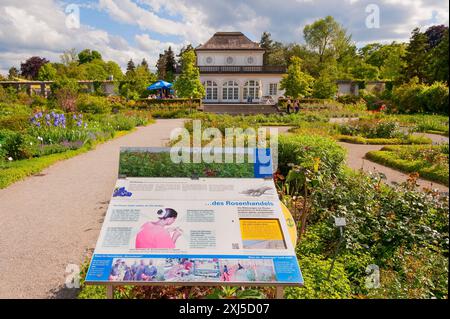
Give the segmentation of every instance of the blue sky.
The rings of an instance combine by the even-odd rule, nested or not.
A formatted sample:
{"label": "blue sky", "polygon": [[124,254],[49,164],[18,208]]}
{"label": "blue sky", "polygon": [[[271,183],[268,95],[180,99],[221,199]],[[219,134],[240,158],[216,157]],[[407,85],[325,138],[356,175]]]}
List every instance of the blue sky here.
{"label": "blue sky", "polygon": [[[0,0],[0,73],[6,73],[10,66],[20,67],[20,62],[33,55],[43,56],[53,61],[59,61],[59,55],[65,50],[74,48],[78,51],[87,48],[99,50],[106,60],[114,60],[124,67],[130,58],[139,61],[145,58],[154,66],[159,53],[171,45],[176,50],[191,42],[194,46],[206,41],[216,31],[241,31],[257,42],[263,31],[270,31],[274,39],[284,42],[303,42],[302,31],[304,26],[327,15],[331,15],[346,28],[357,46],[373,42],[407,41],[412,29],[417,26],[423,29],[433,24],[448,24],[448,1],[438,0],[283,0],[226,0],[83,0]],[[379,10],[380,23],[379,28],[367,28],[366,21],[368,14],[365,9],[371,4],[375,4]],[[79,9],[79,27],[69,23],[74,15],[66,12],[67,6],[76,4]]]}

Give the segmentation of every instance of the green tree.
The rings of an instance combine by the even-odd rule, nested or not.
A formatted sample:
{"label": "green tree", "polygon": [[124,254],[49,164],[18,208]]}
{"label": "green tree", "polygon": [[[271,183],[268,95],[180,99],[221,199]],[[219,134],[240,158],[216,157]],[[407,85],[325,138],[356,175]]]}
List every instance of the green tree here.
{"label": "green tree", "polygon": [[441,81],[449,83],[449,32],[448,28],[443,31],[442,39],[436,46],[432,48],[429,54],[428,73],[431,81]]}
{"label": "green tree", "polygon": [[46,63],[40,68],[37,79],[40,81],[48,81],[55,80],[57,75],[57,71],[54,66],[50,63]]}
{"label": "green tree", "polygon": [[134,72],[136,68],[133,60],[131,59],[130,59],[127,64],[126,74],[132,73]]}
{"label": "green tree", "polygon": [[405,82],[414,77],[417,77],[420,83],[426,81],[427,77],[427,67],[426,63],[428,56],[428,40],[427,36],[423,33],[421,33],[419,28],[415,28],[412,33],[404,58],[405,63],[405,67],[403,71],[404,78]]}
{"label": "green tree", "polygon": [[11,67],[8,72],[8,79],[11,80],[15,80],[19,77],[20,73],[19,75],[19,70],[15,67]]}
{"label": "green tree", "polygon": [[323,68],[318,78],[314,82],[312,90],[312,96],[316,98],[326,99],[334,97],[337,91],[336,76],[338,71],[336,65],[331,64]]}
{"label": "green tree", "polygon": [[284,75],[280,83],[280,88],[285,90],[285,95],[295,98],[311,96],[312,88],[314,82],[314,78],[308,74],[302,72],[302,60],[298,57],[294,56],[291,58],[291,62],[288,68],[286,76]]}
{"label": "green tree", "polygon": [[174,88],[178,96],[184,98],[203,98],[205,95],[205,90],[203,86],[200,81],[200,74],[199,69],[196,65],[196,56],[193,50],[189,50],[184,53],[181,58],[181,73],[176,80],[174,84]]}
{"label": "green tree", "polygon": [[104,67],[107,73],[112,76],[114,80],[121,80],[123,79],[123,75],[122,71],[120,67],[116,62],[112,61],[107,61],[109,62],[104,63]]}
{"label": "green tree", "polygon": [[309,25],[305,26],[303,32],[306,43],[310,48],[318,53],[319,57],[319,62],[322,63],[326,58],[333,57],[337,59],[346,49],[350,42],[351,36],[346,35],[346,30],[330,16],[327,17],[320,19]]}
{"label": "green tree", "polygon": [[156,65],[158,79],[164,80],[166,77],[166,58],[165,54],[159,54],[159,58]]}
{"label": "green tree", "polygon": [[396,80],[401,77],[401,73],[405,65],[404,57],[406,53],[406,44],[398,44],[394,42],[390,45],[385,47],[386,52],[386,56],[380,68],[380,78],[388,80]]}
{"label": "green tree", "polygon": [[176,62],[175,58],[174,53],[171,47],[169,46],[168,50],[165,51],[165,68],[166,76],[164,79],[169,82],[173,82],[174,80],[176,69]]}
{"label": "green tree", "polygon": [[107,79],[109,74],[108,73],[105,67],[105,62],[101,60],[96,59],[88,63],[82,64],[82,67],[84,70],[86,77],[85,79],[90,80],[102,81]]}
{"label": "green tree", "polygon": [[261,48],[265,50],[263,57],[263,61],[264,65],[269,65],[268,58],[271,55],[273,47],[273,41],[271,38],[271,34],[268,32],[264,31],[261,36],[261,38],[259,44]]}
{"label": "green tree", "polygon": [[87,49],[85,49],[78,54],[78,59],[80,64],[90,63],[91,62],[95,60],[102,60],[102,56],[101,55],[98,51]]}

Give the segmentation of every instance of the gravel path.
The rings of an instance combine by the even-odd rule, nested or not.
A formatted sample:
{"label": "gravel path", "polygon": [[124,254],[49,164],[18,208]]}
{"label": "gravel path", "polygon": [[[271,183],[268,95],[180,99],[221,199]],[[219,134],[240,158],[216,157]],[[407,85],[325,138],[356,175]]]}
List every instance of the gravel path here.
{"label": "gravel path", "polygon": [[183,126],[184,120],[176,119],[174,120],[157,120],[155,124],[139,128],[134,132],[98,146],[95,150],[55,164],[38,175],[30,177],[0,191],[0,298],[68,298],[76,296],[76,290],[63,288],[66,275],[65,270],[68,264],[82,264],[88,250],[94,248],[112,190],[116,181],[119,152],[120,146],[164,146],[167,142],[172,129]]}

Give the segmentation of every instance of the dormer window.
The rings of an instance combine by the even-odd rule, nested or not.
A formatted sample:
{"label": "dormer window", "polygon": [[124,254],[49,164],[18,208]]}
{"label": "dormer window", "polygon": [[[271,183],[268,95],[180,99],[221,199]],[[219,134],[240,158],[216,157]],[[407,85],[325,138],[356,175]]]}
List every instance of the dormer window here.
{"label": "dormer window", "polygon": [[233,57],[230,56],[226,58],[226,63],[230,65],[233,64],[234,61]]}
{"label": "dormer window", "polygon": [[248,57],[247,60],[248,65],[249,64],[253,64],[254,62],[254,58],[252,57]]}

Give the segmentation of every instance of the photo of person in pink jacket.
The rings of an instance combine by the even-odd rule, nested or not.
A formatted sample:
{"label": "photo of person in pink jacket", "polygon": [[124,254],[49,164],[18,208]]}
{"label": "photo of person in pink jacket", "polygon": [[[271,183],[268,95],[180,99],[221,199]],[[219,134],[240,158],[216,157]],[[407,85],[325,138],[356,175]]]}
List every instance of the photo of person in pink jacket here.
{"label": "photo of person in pink jacket", "polygon": [[157,210],[158,221],[149,221],[142,225],[136,237],[135,248],[164,248],[173,249],[177,240],[182,234],[182,230],[178,227],[167,227],[174,223],[178,215],[178,213],[173,209],[167,208]]}

